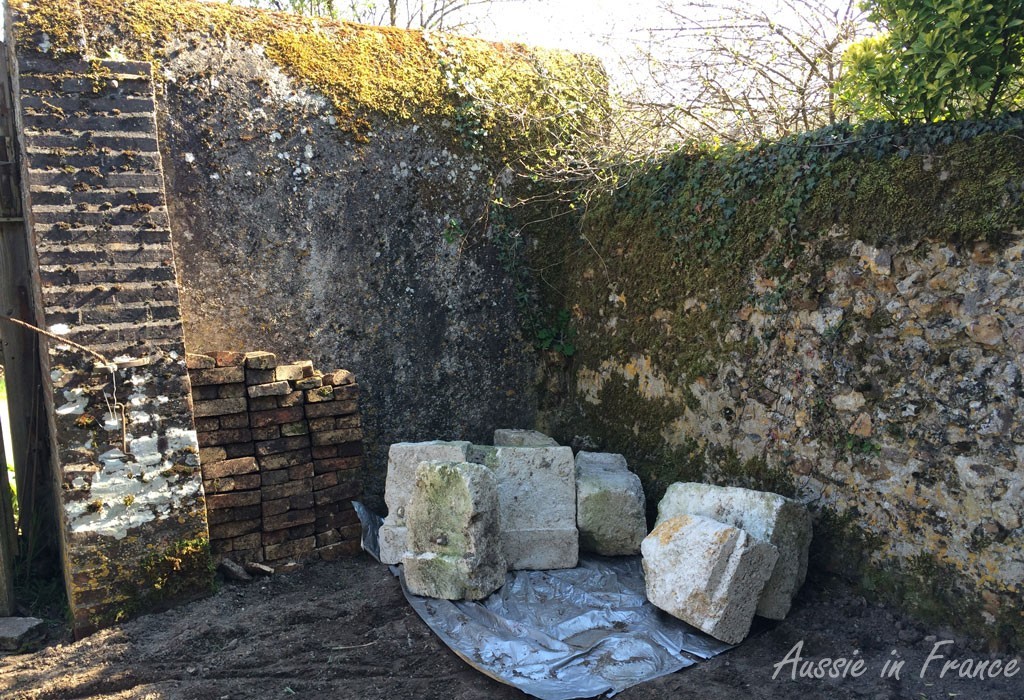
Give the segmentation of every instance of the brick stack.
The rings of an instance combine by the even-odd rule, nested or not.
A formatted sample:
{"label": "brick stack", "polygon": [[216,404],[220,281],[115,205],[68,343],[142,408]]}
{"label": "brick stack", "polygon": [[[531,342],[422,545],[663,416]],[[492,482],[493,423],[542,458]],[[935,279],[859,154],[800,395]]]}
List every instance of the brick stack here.
{"label": "brick stack", "polygon": [[248,409],[245,380],[245,357],[244,353],[218,352],[211,355],[187,355],[187,364],[192,384],[193,406],[200,449],[200,459],[207,502],[211,547],[216,555],[231,553],[232,557],[262,561],[261,520],[261,476],[256,462]]}
{"label": "brick stack", "polygon": [[351,373],[342,369],[322,375],[307,361],[279,365],[275,354],[264,352],[188,355],[210,521],[211,545],[216,556],[242,561],[265,561],[271,563],[330,559],[359,552],[360,528],[350,501],[361,493],[362,437],[357,401],[358,388]]}

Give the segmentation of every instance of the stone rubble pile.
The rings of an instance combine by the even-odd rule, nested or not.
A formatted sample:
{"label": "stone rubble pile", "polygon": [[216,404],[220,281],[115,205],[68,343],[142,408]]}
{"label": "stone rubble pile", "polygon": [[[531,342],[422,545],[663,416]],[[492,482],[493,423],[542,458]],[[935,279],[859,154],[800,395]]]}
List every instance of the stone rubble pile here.
{"label": "stone rubble pile", "polygon": [[737,643],[747,637],[754,615],[783,620],[806,575],[812,521],[804,505],[773,493],[695,483],[673,483],[659,504],[655,529],[647,534],[645,500],[639,477],[630,471],[623,455],[583,451],[576,453],[535,430],[495,430],[493,445],[476,445],[462,440],[394,444],[390,447],[385,497],[389,512],[379,533],[381,562],[403,565],[406,583],[414,594],[447,599],[482,599],[502,586],[508,570],[544,570],[576,567],[580,551],[609,556],[642,554],[648,600],[659,608],[724,642]]}

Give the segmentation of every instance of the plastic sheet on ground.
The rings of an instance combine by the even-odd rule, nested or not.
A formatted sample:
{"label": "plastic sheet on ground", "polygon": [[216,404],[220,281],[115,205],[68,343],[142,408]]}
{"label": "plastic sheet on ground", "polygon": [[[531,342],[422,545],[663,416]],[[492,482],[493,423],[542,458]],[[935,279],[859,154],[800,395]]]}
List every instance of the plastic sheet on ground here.
{"label": "plastic sheet on ground", "polygon": [[[565,570],[509,572],[504,587],[481,602],[445,601],[412,595],[406,586],[399,566],[390,568],[401,579],[406,598],[423,620],[457,655],[484,674],[544,700],[565,700],[617,693],[633,685],[682,669],[732,648],[655,608],[646,598],[640,557],[581,556],[578,568]],[[357,502],[356,507],[363,525],[363,549],[378,558],[377,531],[382,519]]]}

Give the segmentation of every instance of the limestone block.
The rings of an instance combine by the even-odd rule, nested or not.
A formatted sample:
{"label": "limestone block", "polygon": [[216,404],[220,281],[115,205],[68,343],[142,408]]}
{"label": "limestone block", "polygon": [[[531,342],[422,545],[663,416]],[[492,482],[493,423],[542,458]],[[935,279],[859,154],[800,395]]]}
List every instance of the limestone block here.
{"label": "limestone block", "polygon": [[578,532],[576,526],[576,506],[575,466],[572,450],[568,447],[497,447],[486,455],[486,465],[494,471],[497,485],[503,542],[510,569],[550,569],[575,567],[578,561]]}
{"label": "limestone block", "polygon": [[778,552],[773,545],[759,540],[739,529],[702,516],[683,515],[665,519],[642,541],[642,551],[647,597],[657,607],[726,643],[735,644],[743,640],[749,631],[759,597],[778,557]]}
{"label": "limestone block", "polygon": [[417,443],[395,443],[390,446],[385,489],[385,499],[388,509],[388,514],[379,532],[380,557],[382,562],[388,564],[399,564],[406,550],[405,511],[415,478],[415,471],[421,462],[434,460],[460,462],[467,461],[468,442],[429,441]]}
{"label": "limestone block", "polygon": [[556,447],[560,445],[552,438],[542,433],[533,430],[511,429],[497,429],[494,433],[493,442],[494,446],[531,447]]}
{"label": "limestone block", "polygon": [[580,451],[576,456],[577,522],[581,550],[608,556],[639,554],[641,542],[647,534],[644,493],[639,477],[628,470],[625,458],[619,454]]}
{"label": "limestone block", "polygon": [[792,600],[806,577],[809,544],[812,536],[811,516],[802,504],[777,494],[734,487],[724,487],[695,483],[675,483],[670,486],[659,505],[658,524],[669,518],[685,514],[704,516],[741,529],[758,539],[773,544],[779,551],[778,561],[758,603],[757,614],[772,619],[783,619],[790,609]]}
{"label": "limestone block", "polygon": [[485,598],[504,584],[507,567],[502,548],[498,514],[498,497],[493,473],[482,465],[460,462],[429,461],[421,463],[416,469],[414,485],[407,506],[408,551],[403,558],[405,579],[410,591],[418,595],[452,600]]}

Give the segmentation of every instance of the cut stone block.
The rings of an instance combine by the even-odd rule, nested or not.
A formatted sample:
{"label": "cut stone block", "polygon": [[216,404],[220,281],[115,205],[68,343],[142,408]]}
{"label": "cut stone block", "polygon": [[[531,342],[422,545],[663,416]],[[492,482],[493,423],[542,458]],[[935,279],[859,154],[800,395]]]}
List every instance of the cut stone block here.
{"label": "cut stone block", "polygon": [[531,447],[556,447],[560,445],[552,438],[544,434],[534,430],[512,429],[497,429],[494,433],[493,442],[494,446]]}
{"label": "cut stone block", "polygon": [[380,558],[384,564],[400,564],[406,551],[405,512],[415,479],[416,468],[423,461],[467,462],[467,452],[470,442],[429,441],[416,443],[395,443],[390,446],[385,489],[385,499],[388,509],[388,514],[379,532]]}
{"label": "cut stone block", "polygon": [[659,505],[658,522],[683,514],[701,515],[744,530],[757,539],[773,544],[779,551],[778,561],[758,603],[757,614],[772,619],[783,620],[790,608],[793,598],[806,578],[809,545],[812,535],[812,524],[810,514],[802,504],[777,494],[734,487],[725,487],[696,483],[675,483],[670,486]]}
{"label": "cut stone block", "polygon": [[508,447],[480,448],[473,446],[469,452],[494,471],[498,492],[502,540],[510,569],[555,569],[576,567],[578,560],[578,531],[576,527],[575,466],[571,447]]}
{"label": "cut stone block", "polygon": [[405,580],[410,591],[418,595],[452,600],[485,598],[504,584],[507,566],[503,555],[498,515],[498,497],[493,472],[480,464],[431,461],[421,463],[416,469],[414,486],[407,505],[408,550],[403,558]]}
{"label": "cut stone block", "polygon": [[690,514],[664,519],[641,543],[647,597],[655,606],[728,644],[740,643],[749,632],[759,597],[778,557],[778,552],[773,545],[756,539],[742,530],[708,518]]}
{"label": "cut stone block", "polygon": [[608,556],[639,554],[641,542],[647,534],[644,493],[639,477],[628,470],[625,458],[619,454],[580,451],[576,456],[577,525],[581,550]]}
{"label": "cut stone block", "polygon": [[45,622],[41,619],[30,617],[0,617],[0,651],[8,651],[13,652],[27,650],[41,640],[45,635]]}

